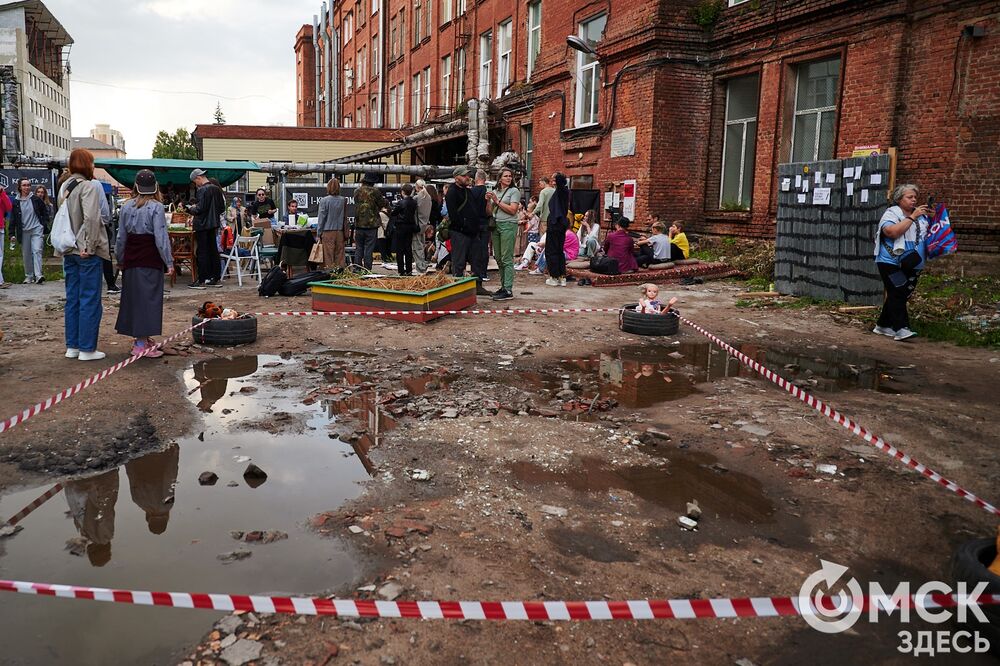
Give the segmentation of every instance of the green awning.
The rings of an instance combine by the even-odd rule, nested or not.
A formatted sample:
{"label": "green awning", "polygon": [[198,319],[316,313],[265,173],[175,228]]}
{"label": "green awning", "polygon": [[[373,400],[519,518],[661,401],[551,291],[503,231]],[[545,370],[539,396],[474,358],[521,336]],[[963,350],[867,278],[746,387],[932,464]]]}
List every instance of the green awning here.
{"label": "green awning", "polygon": [[193,169],[200,168],[206,171],[209,177],[218,179],[221,185],[225,187],[237,181],[248,171],[259,171],[258,163],[247,161],[230,161],[214,162],[194,160],[156,159],[142,160],[138,159],[96,159],[95,165],[106,170],[113,178],[123,185],[131,187],[138,172],[143,169],[153,170],[160,185],[182,185],[190,183],[190,174]]}

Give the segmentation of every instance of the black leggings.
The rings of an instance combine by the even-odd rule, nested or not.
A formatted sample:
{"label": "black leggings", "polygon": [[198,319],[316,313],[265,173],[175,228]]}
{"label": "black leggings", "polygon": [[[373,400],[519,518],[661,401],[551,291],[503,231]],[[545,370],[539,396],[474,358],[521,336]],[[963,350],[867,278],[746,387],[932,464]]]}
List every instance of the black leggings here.
{"label": "black leggings", "polygon": [[412,239],[414,234],[410,233],[403,233],[397,230],[394,236],[397,270],[399,275],[408,275],[412,274],[413,266]]}
{"label": "black leggings", "polygon": [[[112,261],[109,259],[102,259],[103,275],[108,289],[116,288],[116,273]],[[104,226],[109,243],[110,252],[111,256],[114,256],[114,252],[115,244],[112,239],[111,234],[111,228],[107,225]]]}
{"label": "black leggings", "polygon": [[550,220],[548,225],[546,235],[545,256],[548,273],[553,278],[561,278],[566,276],[565,237],[567,226],[564,222]]}
{"label": "black leggings", "polygon": [[919,271],[908,277],[902,286],[897,286],[892,282],[892,277],[900,277],[903,272],[898,266],[884,263],[877,263],[877,267],[885,288],[885,297],[881,313],[877,322],[878,326],[895,330],[903,328],[909,328],[910,323],[907,311],[907,302],[914,291],[919,277]]}

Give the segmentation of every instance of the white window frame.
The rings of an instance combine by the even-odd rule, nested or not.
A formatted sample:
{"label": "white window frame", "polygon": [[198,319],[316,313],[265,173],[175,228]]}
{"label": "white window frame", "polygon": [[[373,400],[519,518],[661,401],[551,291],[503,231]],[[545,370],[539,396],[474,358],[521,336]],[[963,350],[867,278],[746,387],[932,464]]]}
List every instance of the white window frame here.
{"label": "white window frame", "polygon": [[349,115],[345,115],[343,118],[343,125],[345,128],[349,128],[353,127],[353,116]]}
{"label": "white window frame", "polygon": [[535,62],[537,57],[540,52],[542,32],[541,18],[542,16],[542,4],[541,0],[536,1],[528,4],[528,30],[527,53],[527,77],[529,81],[535,67]]}
{"label": "white window frame", "polygon": [[[595,125],[599,122],[598,104],[600,99],[601,71],[599,59],[595,58],[590,62],[585,64],[584,59],[588,56],[582,52],[577,52],[576,81],[576,87],[574,111],[574,127],[583,127]],[[584,39],[587,25],[602,18],[607,22],[607,14],[601,13],[579,23],[578,35]],[[583,100],[584,88],[583,82],[585,77],[591,77],[593,96],[592,100]],[[584,108],[584,103],[588,101],[588,109]]]}
{"label": "white window frame", "polygon": [[467,10],[467,0],[456,0],[457,3],[455,15],[457,17],[463,16]]}
{"label": "white window frame", "polygon": [[396,86],[389,87],[388,95],[389,109],[388,123],[390,128],[398,128],[397,119],[397,97],[396,93],[397,91]]}
{"label": "white window frame", "polygon": [[493,30],[488,30],[480,35],[480,45],[479,75],[478,98],[485,99],[490,97],[492,78],[493,52]]}
{"label": "white window frame", "polygon": [[452,75],[451,71],[452,59],[452,54],[445,54],[441,60],[441,79],[442,83],[441,94],[441,104],[447,111],[451,110],[450,98],[451,92],[451,83]]}
{"label": "white window frame", "polygon": [[421,113],[422,106],[421,101],[421,92],[422,88],[421,83],[421,72],[418,70],[412,77],[413,84],[412,85],[413,90],[411,100],[411,115],[412,123],[415,125],[419,124],[419,120]]}
{"label": "white window frame", "polygon": [[423,103],[424,101],[423,110],[424,116],[429,118],[429,114],[431,106],[431,66],[426,66],[423,71]]}
{"label": "white window frame", "polygon": [[345,16],[343,21],[344,43],[350,42],[354,33],[354,21],[353,12],[348,12]]}
{"label": "white window frame", "polygon": [[[800,117],[816,115],[816,127],[814,144],[811,159],[805,161],[814,161],[819,160],[819,152],[821,137],[822,118],[824,114],[833,113],[836,127],[837,102],[837,93],[834,97],[835,105],[798,110],[799,78],[802,74],[804,67],[812,63],[838,60],[838,66],[842,68],[842,61],[839,55],[835,57],[803,62],[796,65],[795,90],[793,105],[793,119],[789,157],[794,160],[795,148],[794,142],[796,126]],[[836,153],[836,146],[833,145],[833,155],[826,159],[831,159]],[[838,85],[840,82],[841,71],[838,75]]]}
{"label": "white window frame", "polygon": [[421,0],[416,0],[413,6],[413,18],[414,40],[414,46],[418,45],[422,39],[421,31],[423,30],[422,9],[423,9]]}
{"label": "white window frame", "polygon": [[373,95],[370,99],[370,127],[374,128],[378,126],[379,117],[378,116],[378,95]]}
{"label": "white window frame", "polygon": [[379,12],[381,4],[381,0],[371,0],[371,14],[373,16]]}
{"label": "white window frame", "polygon": [[440,24],[445,25],[453,19],[454,15],[454,0],[441,0],[441,10],[440,14],[441,18]]}
{"label": "white window frame", "polygon": [[397,87],[398,104],[397,105],[399,115],[397,127],[402,127],[407,124],[406,115],[407,110],[406,105],[405,81],[399,83]]}
{"label": "white window frame", "polygon": [[[730,102],[731,84],[734,79],[730,79],[726,84],[726,101],[724,115],[724,122],[722,156],[721,172],[719,196],[719,203],[720,209],[725,202],[724,200],[726,168],[726,160],[728,143],[729,127],[735,125],[742,125],[742,133],[740,157],[740,167],[738,177],[737,202],[743,205],[743,188],[745,168],[753,169],[755,164],[746,164],[746,153],[749,124],[758,122],[758,116],[729,120],[728,113]],[[758,110],[759,108],[759,96],[760,76],[756,74],[758,85]],[[753,182],[750,186],[752,191]]]}
{"label": "white window frame", "polygon": [[[512,57],[513,35],[512,28],[513,24],[512,19],[509,19],[499,24],[497,30],[497,40],[496,45],[498,57],[497,66],[497,76],[496,97],[499,99],[511,81],[511,63]],[[506,50],[502,49],[506,46]]]}
{"label": "white window frame", "polygon": [[353,94],[354,84],[354,77],[355,79],[353,64],[349,61],[344,71],[344,85],[345,95],[349,95]]}
{"label": "white window frame", "polygon": [[360,87],[366,83],[367,79],[367,66],[368,62],[367,57],[367,46],[363,46],[360,47],[357,58],[357,86]]}
{"label": "white window frame", "polygon": [[465,102],[466,90],[467,50],[463,47],[456,51],[456,79],[455,83],[456,97],[456,105]]}
{"label": "white window frame", "polygon": [[739,5],[749,1],[750,0],[728,0],[728,6],[731,7]]}

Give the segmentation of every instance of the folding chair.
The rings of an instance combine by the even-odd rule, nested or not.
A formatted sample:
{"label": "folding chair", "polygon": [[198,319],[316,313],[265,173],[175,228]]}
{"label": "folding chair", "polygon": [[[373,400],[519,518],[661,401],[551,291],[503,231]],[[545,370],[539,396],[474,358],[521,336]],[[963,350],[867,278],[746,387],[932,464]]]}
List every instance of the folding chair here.
{"label": "folding chair", "polygon": [[223,279],[228,276],[230,264],[235,262],[238,285],[242,287],[242,275],[245,267],[247,274],[251,275],[255,272],[259,284],[262,278],[261,273],[259,245],[261,236],[255,235],[253,236],[237,236],[233,245],[229,252],[222,255],[226,262],[223,271]]}

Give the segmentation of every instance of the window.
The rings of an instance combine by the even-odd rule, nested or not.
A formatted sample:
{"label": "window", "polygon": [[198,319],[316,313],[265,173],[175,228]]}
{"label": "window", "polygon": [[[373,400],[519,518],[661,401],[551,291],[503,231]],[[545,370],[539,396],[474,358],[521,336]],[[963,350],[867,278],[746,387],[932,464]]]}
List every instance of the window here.
{"label": "window", "polygon": [[720,198],[720,208],[728,210],[736,208],[749,209],[752,193],[759,95],[759,75],[753,74],[732,79],[727,83],[726,96],[725,127],[722,163],[722,180]]}
{"label": "window", "polygon": [[450,101],[451,85],[451,72],[452,56],[449,54],[443,57],[441,61],[441,82],[442,80],[440,105],[450,112],[451,109]]}
{"label": "window", "polygon": [[497,39],[498,60],[497,77],[497,98],[500,98],[509,84],[511,79],[510,73],[511,65],[512,35],[512,21],[509,19],[498,26]]}
{"label": "window", "polygon": [[398,118],[398,123],[397,127],[401,127],[406,124],[406,107],[405,103],[406,99],[405,90],[405,83],[401,81],[397,88],[398,103],[397,105],[399,117]]}
{"label": "window", "polygon": [[374,15],[379,11],[381,0],[371,0],[371,14]]}
{"label": "window", "polygon": [[379,54],[379,47],[378,36],[372,36],[370,51],[371,60],[370,75],[374,77],[379,70],[378,60]]}
{"label": "window", "polygon": [[840,66],[840,57],[826,60],[802,64],[797,67],[796,86],[792,138],[791,162],[832,159],[834,152],[834,139],[836,119],[836,108]]}
{"label": "window", "polygon": [[372,96],[370,100],[370,127],[374,128],[379,126],[378,100],[378,96]]}
{"label": "window", "polygon": [[421,111],[422,107],[421,100],[421,92],[422,88],[421,83],[421,73],[418,71],[412,78],[411,117],[413,124],[419,124],[419,120],[421,116]]}
{"label": "window", "polygon": [[466,13],[467,7],[467,0],[456,0],[457,4],[456,11],[456,16],[462,16]]}
{"label": "window", "polygon": [[525,179],[530,185],[531,181],[533,154],[533,126],[530,124],[522,126],[522,149],[525,159]]}
{"label": "window", "polygon": [[356,112],[356,127],[363,127],[363,111],[361,108],[357,108],[355,114]]}
{"label": "window", "polygon": [[453,16],[453,6],[454,0],[441,0],[441,9],[440,14],[441,22],[442,26],[452,20]]}
{"label": "window", "polygon": [[414,5],[413,14],[414,46],[418,45],[422,39],[421,35],[421,31],[423,27],[422,16],[422,8],[420,0],[418,0]]}
{"label": "window", "polygon": [[466,77],[466,68],[467,60],[465,48],[461,48],[456,53],[456,80],[455,84],[456,92],[456,99],[459,104],[465,102],[466,91],[465,87]]}
{"label": "window", "polygon": [[397,50],[398,29],[399,27],[397,17],[393,16],[390,20],[390,30],[389,53],[389,58],[390,62],[396,60]]}
{"label": "window", "polygon": [[345,115],[343,119],[343,127],[348,128],[354,127],[353,126],[353,119],[351,115]]}
{"label": "window", "polygon": [[344,86],[345,94],[349,95],[353,93],[354,74],[352,64],[349,60],[345,67],[344,74]]}
{"label": "window", "polygon": [[354,32],[353,12],[348,12],[343,19],[343,31],[344,35],[343,39],[345,43],[349,42]]}
{"label": "window", "polygon": [[357,65],[357,83],[358,87],[365,85],[367,78],[367,74],[366,69],[368,61],[367,54],[367,46],[362,46],[358,52]]}
{"label": "window", "polygon": [[[577,52],[575,123],[577,127],[598,123],[598,104],[600,89],[600,66],[598,61],[594,56],[581,52]],[[602,14],[580,24],[579,36],[590,43],[595,44],[600,41],[606,25],[607,15]]]}
{"label": "window", "polygon": [[405,12],[405,10],[400,10],[399,15],[399,48],[397,52],[398,56],[402,56],[406,46]]}
{"label": "window", "polygon": [[480,36],[480,42],[479,88],[478,93],[479,99],[484,99],[489,98],[491,87],[492,59],[493,40],[492,35],[492,31],[488,31]]}
{"label": "window", "polygon": [[366,13],[362,9],[362,0],[357,0],[355,4],[355,14],[357,18],[358,24],[358,30],[366,24]]}
{"label": "window", "polygon": [[431,105],[431,69],[429,65],[423,71],[423,98],[424,104],[423,109],[424,113],[428,118]]}
{"label": "window", "polygon": [[424,13],[426,22],[424,32],[425,37],[430,37],[432,29],[433,13],[434,0],[426,0],[425,9]]}
{"label": "window", "polygon": [[728,6],[731,7],[747,2],[749,0],[728,0]]}
{"label": "window", "polygon": [[534,71],[536,59],[540,51],[541,43],[541,10],[542,12],[541,0],[528,4],[528,33],[527,56],[527,76],[529,80],[533,71]]}
{"label": "window", "polygon": [[389,110],[388,123],[390,128],[394,128],[398,127],[397,118],[397,98],[396,94],[397,90],[395,86],[394,86],[389,89],[388,94]]}

